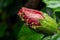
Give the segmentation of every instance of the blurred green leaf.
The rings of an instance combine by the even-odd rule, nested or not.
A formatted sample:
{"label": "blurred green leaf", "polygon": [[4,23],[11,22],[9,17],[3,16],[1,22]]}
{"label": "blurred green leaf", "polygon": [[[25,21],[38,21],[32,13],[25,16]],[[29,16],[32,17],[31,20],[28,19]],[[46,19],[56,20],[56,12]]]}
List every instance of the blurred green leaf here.
{"label": "blurred green leaf", "polygon": [[0,23],[0,37],[3,37],[5,33],[5,31],[7,27],[6,23]]}
{"label": "blurred green leaf", "polygon": [[53,35],[51,39],[54,40],[60,40],[60,34],[57,34]]}
{"label": "blurred green leaf", "polygon": [[60,0],[43,0],[43,2],[45,2],[47,6],[47,7],[52,8],[56,11],[60,11]]}
{"label": "blurred green leaf", "polygon": [[43,38],[43,40],[51,40],[51,36],[46,36],[48,37]]}
{"label": "blurred green leaf", "polygon": [[53,34],[55,35],[45,37],[43,40],[60,40],[60,34]]}
{"label": "blurred green leaf", "polygon": [[19,32],[18,36],[18,40],[41,40],[42,39],[44,35],[43,34],[39,34],[35,32],[29,28],[27,27],[29,26],[23,25],[20,31]]}

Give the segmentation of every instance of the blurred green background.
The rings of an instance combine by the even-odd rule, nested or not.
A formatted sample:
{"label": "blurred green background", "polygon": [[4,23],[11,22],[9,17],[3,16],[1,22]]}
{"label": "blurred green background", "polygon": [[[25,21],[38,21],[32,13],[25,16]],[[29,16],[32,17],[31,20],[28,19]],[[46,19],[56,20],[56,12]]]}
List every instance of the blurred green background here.
{"label": "blurred green background", "polygon": [[[19,9],[24,5],[23,1],[24,3],[24,0],[0,0],[0,40],[60,40],[60,35],[58,34],[56,34],[50,37],[51,36],[44,37],[44,35],[42,34],[37,33],[29,28],[25,25],[24,26],[24,22],[21,21],[17,14]],[[59,25],[58,28],[60,27],[60,0],[44,0],[42,1],[46,4],[46,8],[45,5],[43,9],[40,10],[44,12],[45,12],[53,18],[55,18],[52,16],[56,15],[57,20],[56,18],[56,20]],[[53,13],[54,11],[55,13],[54,15]],[[42,3],[41,5],[43,5]]]}

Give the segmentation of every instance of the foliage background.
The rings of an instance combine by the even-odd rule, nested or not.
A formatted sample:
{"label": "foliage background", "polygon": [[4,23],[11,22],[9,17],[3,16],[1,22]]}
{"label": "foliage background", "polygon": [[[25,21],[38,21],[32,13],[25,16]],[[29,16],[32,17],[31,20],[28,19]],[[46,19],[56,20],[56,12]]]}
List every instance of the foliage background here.
{"label": "foliage background", "polygon": [[[17,15],[18,11],[20,9],[20,7],[22,7],[23,6],[23,3],[22,2],[23,0],[0,0],[0,40],[60,40],[60,35],[59,34],[56,34],[51,36],[44,37],[44,35],[42,34],[37,33],[29,28],[26,25],[24,25],[24,22],[22,22]],[[58,18],[56,20],[59,25],[58,28],[60,27],[60,0],[43,0],[43,1],[46,4],[46,7],[43,8],[41,11],[48,13],[48,15],[50,15],[52,18]],[[42,6],[43,4],[41,4]],[[54,13],[56,13],[54,14]],[[56,15],[56,16],[55,15]],[[44,38],[43,38],[44,37]]]}

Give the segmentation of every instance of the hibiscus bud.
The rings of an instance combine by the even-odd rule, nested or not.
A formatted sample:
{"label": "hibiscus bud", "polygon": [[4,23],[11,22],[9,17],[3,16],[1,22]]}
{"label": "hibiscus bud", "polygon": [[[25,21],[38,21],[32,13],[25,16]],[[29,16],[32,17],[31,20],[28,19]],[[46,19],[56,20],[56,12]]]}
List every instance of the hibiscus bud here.
{"label": "hibiscus bud", "polygon": [[39,29],[42,30],[44,29],[47,34],[52,34],[57,32],[57,24],[55,20],[48,15],[48,14],[45,13],[43,14],[44,18],[42,21],[40,18],[39,22],[41,23],[42,28]]}
{"label": "hibiscus bud", "polygon": [[25,21],[28,25],[33,26],[33,25],[36,26],[40,26],[40,22],[39,24],[38,19],[44,19],[44,18],[41,12],[33,9],[29,9],[24,7],[21,7],[23,8],[19,10],[18,14],[22,20],[23,21]]}
{"label": "hibiscus bud", "polygon": [[22,20],[23,21],[25,21],[27,25],[30,25],[28,26],[36,31],[39,31],[40,33],[47,34],[52,34],[56,32],[57,30],[57,25],[56,21],[45,13],[42,12],[37,10],[27,8],[23,7],[19,10],[18,15]]}

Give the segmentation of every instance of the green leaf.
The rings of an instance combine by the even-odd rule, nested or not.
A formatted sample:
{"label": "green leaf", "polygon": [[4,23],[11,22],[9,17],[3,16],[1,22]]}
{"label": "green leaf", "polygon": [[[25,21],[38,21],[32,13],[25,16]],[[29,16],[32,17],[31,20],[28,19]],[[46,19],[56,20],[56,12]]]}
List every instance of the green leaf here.
{"label": "green leaf", "polygon": [[51,40],[51,36],[46,36],[48,37],[43,38],[43,40]]}
{"label": "green leaf", "polygon": [[45,37],[45,38],[42,39],[44,40],[60,40],[60,34],[53,34],[55,35]]}
{"label": "green leaf", "polygon": [[27,28],[29,27],[25,25],[24,24],[19,32],[18,36],[18,40],[41,40],[42,39],[44,35],[43,34],[39,34],[29,28]]}
{"label": "green leaf", "polygon": [[43,0],[43,2],[45,2],[47,6],[47,7],[52,8],[56,11],[60,11],[60,0]]}
{"label": "green leaf", "polygon": [[54,40],[60,40],[60,34],[57,34],[53,35],[51,39]]}
{"label": "green leaf", "polygon": [[58,8],[53,9],[58,12],[59,10],[60,12],[60,7],[56,7]]}

